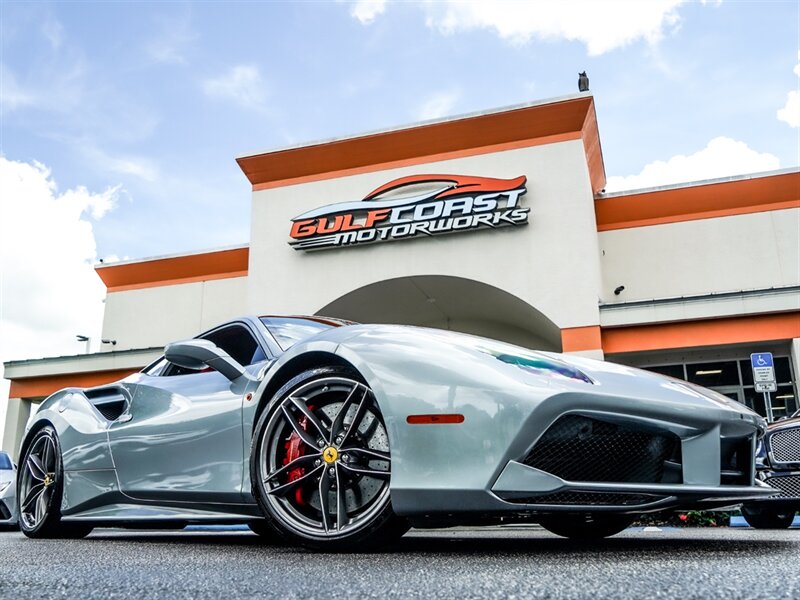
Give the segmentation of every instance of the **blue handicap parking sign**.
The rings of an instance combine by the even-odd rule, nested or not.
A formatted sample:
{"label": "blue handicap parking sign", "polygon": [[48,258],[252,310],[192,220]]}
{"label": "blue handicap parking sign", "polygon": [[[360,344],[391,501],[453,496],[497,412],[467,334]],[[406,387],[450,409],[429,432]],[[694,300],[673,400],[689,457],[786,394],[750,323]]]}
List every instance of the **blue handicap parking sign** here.
{"label": "blue handicap parking sign", "polygon": [[773,367],[773,355],[770,353],[755,353],[751,355],[751,363],[753,368]]}

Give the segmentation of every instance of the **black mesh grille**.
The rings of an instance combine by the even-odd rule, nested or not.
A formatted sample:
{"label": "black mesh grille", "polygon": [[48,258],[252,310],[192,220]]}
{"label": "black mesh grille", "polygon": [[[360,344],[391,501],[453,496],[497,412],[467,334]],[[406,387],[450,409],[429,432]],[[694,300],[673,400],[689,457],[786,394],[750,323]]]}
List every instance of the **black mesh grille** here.
{"label": "black mesh grille", "polygon": [[9,520],[11,517],[10,511],[9,509],[3,501],[0,501],[0,520]]}
{"label": "black mesh grille", "polygon": [[781,462],[800,462],[800,428],[778,431],[772,434],[769,438],[769,443],[775,460]]}
{"label": "black mesh grille", "polygon": [[569,491],[570,492],[561,492],[539,496],[509,499],[508,501],[515,503],[532,504],[573,505],[616,506],[635,506],[648,504],[663,499],[663,496],[643,494]]}
{"label": "black mesh grille", "polygon": [[673,457],[680,447],[678,437],[672,433],[645,431],[634,426],[612,423],[578,415],[567,415],[557,420],[544,434],[523,462],[527,465],[547,472],[569,481],[653,483],[661,482],[664,472],[665,461]]}
{"label": "black mesh grille", "polygon": [[773,477],[765,479],[765,483],[781,491],[779,493],[774,495],[769,498],[800,498],[800,476],[783,476],[781,477]]}
{"label": "black mesh grille", "polygon": [[112,421],[117,420],[127,405],[123,402],[107,402],[109,403],[98,404],[94,405],[97,409],[107,420]]}

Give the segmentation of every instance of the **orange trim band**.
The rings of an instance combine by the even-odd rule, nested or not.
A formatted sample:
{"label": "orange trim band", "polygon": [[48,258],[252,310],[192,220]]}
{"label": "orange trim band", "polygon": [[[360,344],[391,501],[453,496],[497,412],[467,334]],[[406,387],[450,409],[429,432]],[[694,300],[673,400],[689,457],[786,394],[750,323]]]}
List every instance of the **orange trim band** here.
{"label": "orange trim band", "polygon": [[606,355],[620,353],[683,348],[792,339],[800,337],[800,312],[713,319],[663,324],[643,325],[602,329],[602,348]]}
{"label": "orange trim band", "polygon": [[249,248],[245,247],[169,258],[148,260],[134,263],[96,267],[96,271],[105,284],[109,292],[122,291],[168,285],[246,276],[248,272],[249,258]]}
{"label": "orange trim band", "polygon": [[566,328],[561,330],[562,348],[562,352],[571,352],[602,349],[601,332],[600,326],[587,326],[585,327]]}
{"label": "orange trim band", "polygon": [[114,370],[34,377],[11,380],[9,398],[34,398],[45,397],[61,389],[69,387],[86,388],[112,383],[140,370],[138,369],[120,369]]}
{"label": "orange trim band", "polygon": [[604,231],[744,214],[800,207],[800,172],[796,172],[748,179],[640,193],[610,198],[600,198],[595,203],[597,230]]}
{"label": "orange trim band", "polygon": [[288,184],[299,183],[444,159],[560,141],[568,134],[573,134],[568,139],[583,138],[594,191],[601,189],[605,183],[593,98],[588,96],[556,102],[418,126],[239,158],[237,162],[255,191]]}
{"label": "orange trim band", "polygon": [[411,415],[407,416],[407,423],[415,425],[420,424],[459,424],[464,422],[465,418],[463,414],[429,414],[425,415]]}
{"label": "orange trim band", "polygon": [[282,179],[253,185],[253,191],[257,191],[348,176],[427,163],[518,149],[581,139],[581,132],[571,132],[529,140],[480,147],[426,156],[410,159],[370,165],[362,167],[339,170],[296,178]]}

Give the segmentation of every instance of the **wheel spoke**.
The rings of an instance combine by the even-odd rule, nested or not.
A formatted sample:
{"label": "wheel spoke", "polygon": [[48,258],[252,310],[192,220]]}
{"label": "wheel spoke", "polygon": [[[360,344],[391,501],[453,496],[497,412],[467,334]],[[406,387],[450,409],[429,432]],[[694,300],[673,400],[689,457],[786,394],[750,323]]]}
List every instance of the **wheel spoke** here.
{"label": "wheel spoke", "polygon": [[42,465],[46,473],[54,472],[54,451],[53,444],[51,439],[47,438],[44,444],[41,460],[42,460]]}
{"label": "wheel spoke", "polygon": [[336,521],[336,530],[339,531],[347,523],[346,489],[343,484],[343,479],[340,475],[339,463],[337,463],[336,474],[336,506],[337,510]]}
{"label": "wheel spoke", "polygon": [[316,440],[305,430],[295,418],[295,417],[287,407],[284,405],[280,407],[285,417],[294,431],[306,445],[316,448],[317,444]]}
{"label": "wheel spoke", "polygon": [[331,426],[331,439],[331,444],[336,435],[343,431],[344,427],[344,420],[348,412],[355,402],[356,392],[359,388],[359,384],[356,384],[352,389],[345,400],[342,404]]}
{"label": "wheel spoke", "polygon": [[380,479],[388,480],[391,474],[390,471],[382,471],[370,469],[348,465],[344,463],[340,463],[342,467],[348,471],[355,473]]}
{"label": "wheel spoke", "polygon": [[326,471],[323,471],[319,481],[320,508],[322,519],[322,523],[326,534],[328,533],[331,527],[330,518],[330,513],[329,492],[331,485],[331,479]]}
{"label": "wheel spoke", "polygon": [[315,453],[313,454],[303,455],[293,460],[279,469],[268,475],[263,481],[266,483],[282,475],[300,467],[321,457],[321,453]]}
{"label": "wheel spoke", "polygon": [[37,481],[44,481],[47,473],[40,459],[37,455],[30,453],[27,463],[31,474]]}
{"label": "wheel spoke", "polygon": [[321,465],[298,478],[284,484],[278,486],[267,491],[268,494],[273,495],[283,495],[288,491],[304,483],[308,480],[319,474],[324,469],[324,465]]}
{"label": "wheel spoke", "polygon": [[21,503],[20,508],[20,512],[28,512],[29,507],[34,503],[43,492],[45,487],[43,483],[37,485],[32,487],[29,491],[23,502]]}
{"label": "wheel spoke", "polygon": [[326,431],[324,427],[317,417],[308,407],[305,402],[305,399],[293,396],[291,396],[290,400],[294,406],[300,410],[307,419],[308,422],[312,424],[324,440],[329,441],[330,439],[330,432]]}
{"label": "wheel spoke", "polygon": [[368,448],[350,447],[348,448],[341,448],[340,453],[347,454],[364,455],[370,460],[379,460],[391,462],[390,453]]}
{"label": "wheel spoke", "polygon": [[39,496],[35,504],[35,522],[38,523],[44,518],[46,512],[49,495],[47,492],[47,488],[45,488]]}
{"label": "wheel spoke", "polygon": [[364,385],[364,391],[353,419],[342,439],[342,445],[346,443],[351,436],[357,431],[366,412],[367,406],[369,402],[369,389]]}

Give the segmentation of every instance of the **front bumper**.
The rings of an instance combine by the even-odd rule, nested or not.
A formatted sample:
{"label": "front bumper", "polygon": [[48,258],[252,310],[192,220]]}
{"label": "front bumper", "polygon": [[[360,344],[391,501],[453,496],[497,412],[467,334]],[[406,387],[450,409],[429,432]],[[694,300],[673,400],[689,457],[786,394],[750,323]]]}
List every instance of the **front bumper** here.
{"label": "front bumper", "polygon": [[16,499],[13,483],[10,489],[4,490],[4,492],[0,494],[0,526],[15,525],[17,524],[16,506]]}
{"label": "front bumper", "polygon": [[675,507],[687,507],[709,508],[768,498],[775,491],[763,482],[756,481],[751,485],[714,485],[647,483],[583,482],[566,481],[553,475],[512,460],[505,468],[492,489],[499,498],[521,510],[533,510],[537,512],[568,512],[581,511],[604,512],[653,512]]}
{"label": "front bumper", "polygon": [[540,430],[525,453],[507,463],[490,490],[500,500],[524,511],[545,512],[584,511],[642,513],[674,508],[709,508],[768,498],[775,491],[755,477],[755,449],[758,438],[763,431],[763,422],[755,415],[722,407],[712,407],[683,414],[651,405],[631,405],[625,413],[562,395],[559,403],[560,415],[553,417],[544,431]]}

